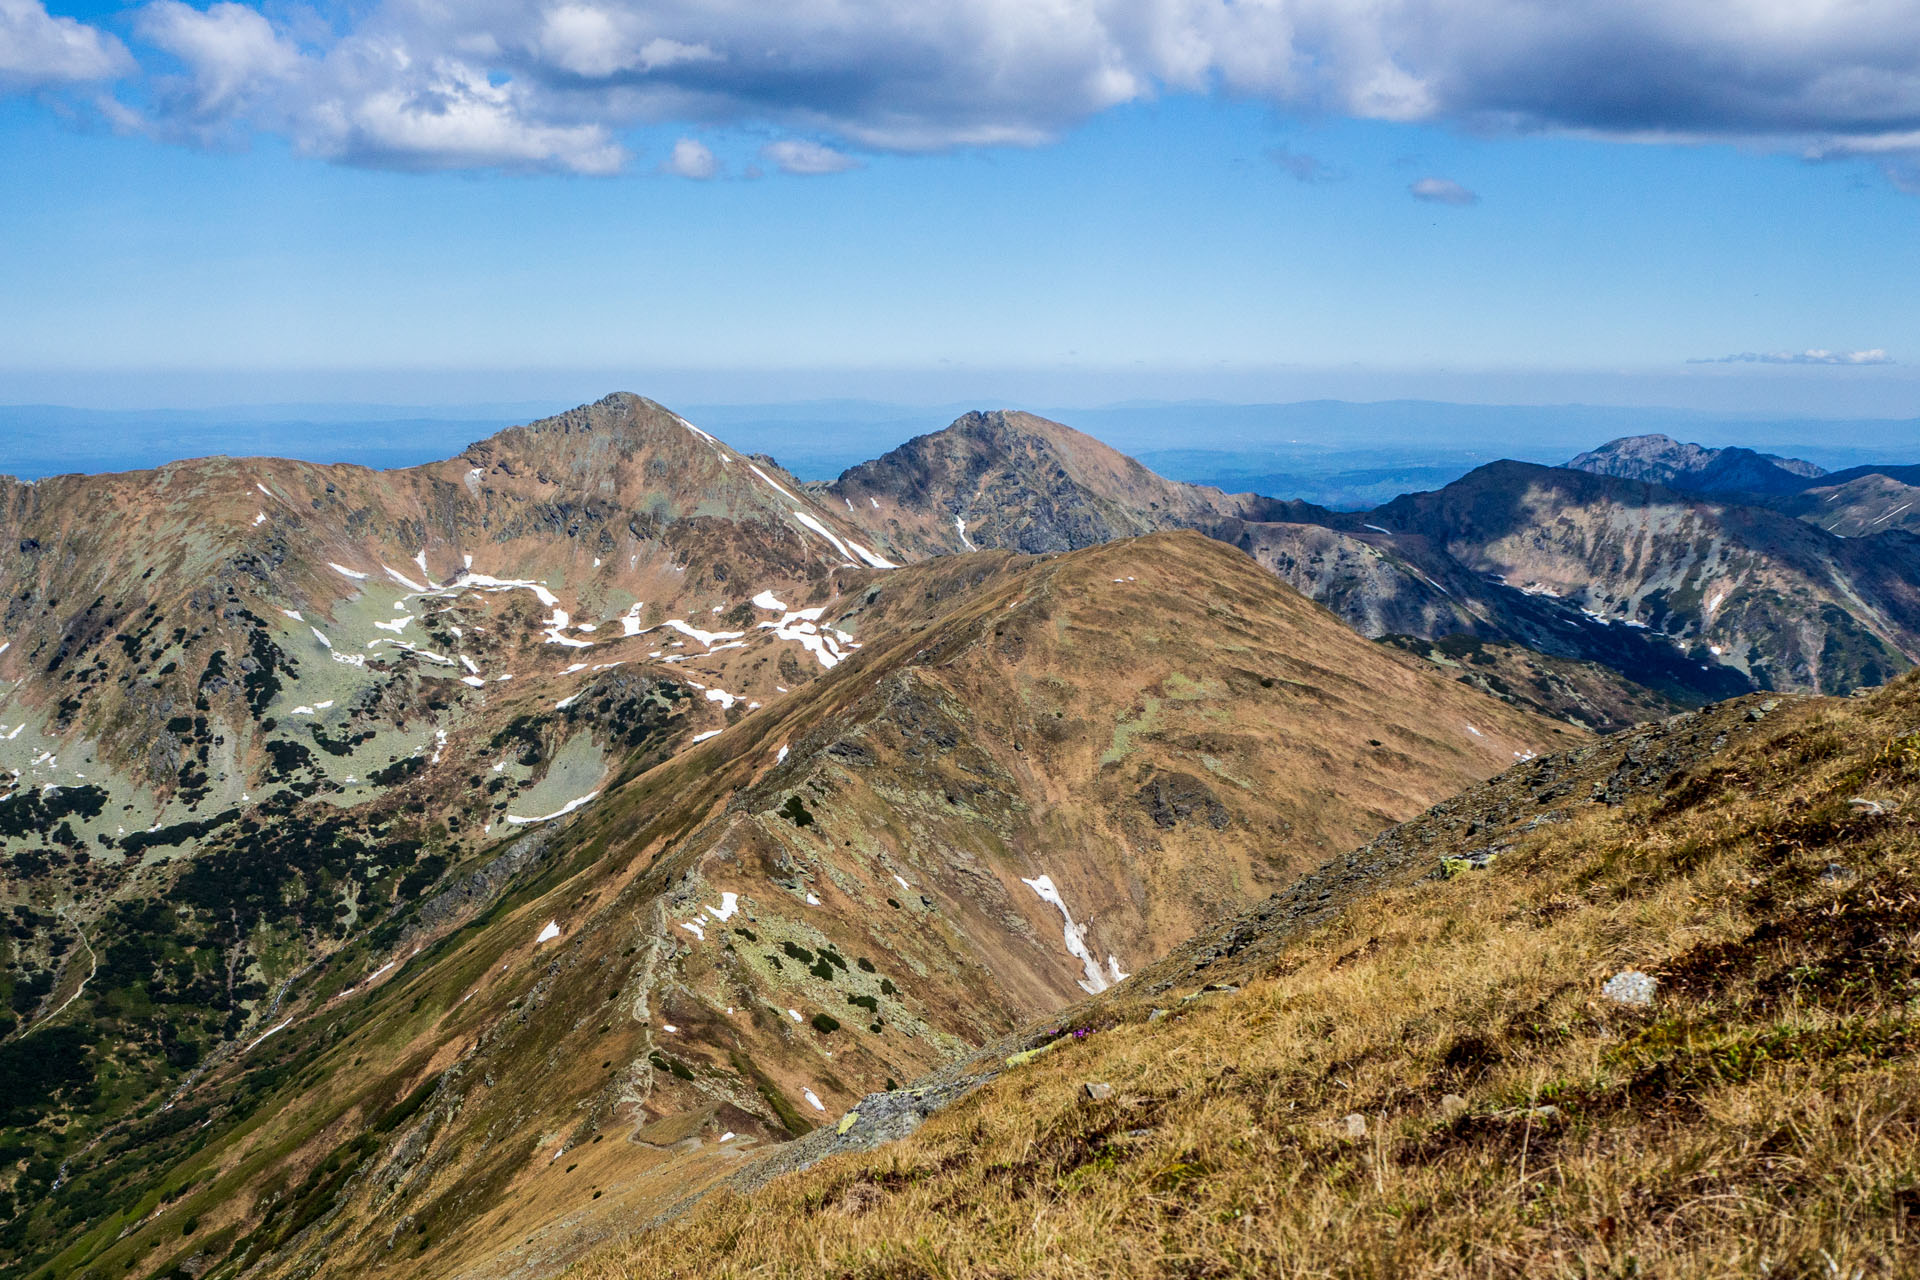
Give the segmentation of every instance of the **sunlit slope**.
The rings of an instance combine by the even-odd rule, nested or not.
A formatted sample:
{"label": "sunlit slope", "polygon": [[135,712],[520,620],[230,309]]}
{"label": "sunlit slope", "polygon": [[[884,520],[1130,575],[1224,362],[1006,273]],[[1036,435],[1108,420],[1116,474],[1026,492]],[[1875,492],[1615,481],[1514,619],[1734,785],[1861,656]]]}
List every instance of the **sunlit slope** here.
{"label": "sunlit slope", "polygon": [[1907,1220],[1920,1175],[1915,1010],[1920,905],[1920,686],[1909,676],[1868,699],[1747,699],[1520,766],[1329,864],[1291,890],[1200,936],[1116,991],[1058,1012],[968,1068],[986,1083],[903,1141],[784,1178],[749,1196],[718,1192],[681,1219],[603,1251],[574,1273],[583,1277],[1165,1276],[1909,1275],[1920,1262]]}
{"label": "sunlit slope", "polygon": [[1531,752],[1580,736],[1505,706],[1360,638],[1227,547],[1183,533],[1155,536],[1052,558],[969,555],[851,581],[825,622],[857,627],[865,647],[802,690],[602,795],[527,858],[501,896],[463,927],[361,961],[372,981],[324,999],[128,1132],[129,1157],[91,1172],[84,1190],[105,1216],[48,1269],[205,1266],[207,1275],[356,1275],[386,1265],[411,1275],[536,1273],[659,1211],[772,1141],[838,1118],[851,1102],[1110,983],[1338,850]]}
{"label": "sunlit slope", "polygon": [[748,458],[649,400],[616,396],[475,444],[454,460],[392,473],[261,459],[205,459],[141,473],[0,483],[0,911],[0,1251],[0,1264],[57,1250],[100,1206],[82,1180],[110,1153],[120,1183],[140,1159],[124,1128],[189,1080],[226,1071],[261,1036],[290,1026],[475,913],[531,862],[533,843],[508,841],[576,811],[621,781],[771,705],[859,650],[842,580],[864,584],[881,560],[767,460]]}

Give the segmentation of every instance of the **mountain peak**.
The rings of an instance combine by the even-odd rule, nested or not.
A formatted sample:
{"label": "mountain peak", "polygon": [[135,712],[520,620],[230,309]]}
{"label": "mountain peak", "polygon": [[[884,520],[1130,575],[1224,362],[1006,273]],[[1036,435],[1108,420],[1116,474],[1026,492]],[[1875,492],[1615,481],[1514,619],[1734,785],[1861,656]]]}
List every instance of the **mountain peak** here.
{"label": "mountain peak", "polygon": [[881,457],[848,470],[826,490],[865,525],[897,546],[921,555],[999,546],[1028,553],[1058,552],[1165,529],[1191,526],[1218,513],[1218,492],[1164,479],[1126,455],[1071,427],[1023,411],[995,410],[968,412],[940,431],[916,437]]}
{"label": "mountain peak", "polygon": [[1694,443],[1682,443],[1662,433],[1619,438],[1570,460],[1567,468],[1657,484],[1685,492],[1740,492],[1763,493],[1794,492],[1804,487],[1804,481],[1824,474],[1824,470],[1811,462],[1765,454],[1739,447],[1713,449]]}

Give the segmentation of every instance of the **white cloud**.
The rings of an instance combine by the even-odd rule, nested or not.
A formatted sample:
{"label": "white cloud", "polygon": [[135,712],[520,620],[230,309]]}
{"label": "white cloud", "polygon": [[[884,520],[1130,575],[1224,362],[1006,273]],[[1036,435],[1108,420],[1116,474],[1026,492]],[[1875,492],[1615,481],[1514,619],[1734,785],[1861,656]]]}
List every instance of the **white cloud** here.
{"label": "white cloud", "polygon": [[669,157],[661,166],[662,172],[695,180],[707,180],[716,176],[718,169],[716,158],[710,148],[694,139],[682,138],[676,142]]}
{"label": "white cloud", "polygon": [[538,56],[551,66],[584,79],[603,80],[628,71],[648,72],[688,63],[718,61],[720,56],[704,44],[687,43],[658,35],[647,37],[639,16],[620,7],[606,7],[568,2],[546,12],[535,48]]}
{"label": "white cloud", "polygon": [[1780,352],[1764,353],[1748,352],[1712,358],[1694,359],[1688,363],[1748,363],[1798,365],[1830,365],[1853,366],[1886,365],[1896,363],[1882,348],[1850,351],[1837,351],[1815,348],[1797,352]]}
{"label": "white cloud", "polygon": [[494,168],[562,171],[594,176],[613,174],[624,167],[628,154],[601,124],[548,124],[531,117],[524,94],[511,84],[494,84],[482,70],[456,60],[443,60],[421,76],[320,101],[295,127],[295,136],[307,150],[325,157],[369,166],[408,169]]}
{"label": "white cloud", "polygon": [[[816,138],[832,152],[1040,144],[1102,110],[1175,92],[1232,94],[1304,113],[1446,123],[1483,131],[1549,131],[1623,140],[1730,140],[1814,157],[1872,155],[1894,172],[1909,172],[1920,153],[1920,6],[1909,0],[1785,3],[1780,0],[1367,0],[787,0],[775,6],[689,0],[360,0],[299,34],[297,66],[286,69],[293,38],[248,7],[220,2],[204,12],[161,0],[140,21],[147,41],[189,65],[185,85],[155,84],[154,118],[282,130],[297,138],[383,135],[389,148],[323,150],[347,162],[398,163],[400,146],[422,147],[414,164],[525,163],[590,172],[605,168],[620,131],[642,125],[746,126]],[[81,50],[63,59],[7,57],[73,79],[105,74],[117,47],[93,29],[47,17],[38,0],[0,0],[0,37],[23,23],[42,34],[52,23]],[[380,131],[363,120],[390,116]]]}
{"label": "white cloud", "polygon": [[1480,196],[1452,179],[1431,176],[1418,179],[1409,185],[1408,191],[1417,200],[1460,207],[1470,206],[1479,202]]}
{"label": "white cloud", "polygon": [[859,161],[835,149],[807,140],[787,139],[771,143],[762,148],[761,156],[784,173],[799,175],[821,175],[839,173],[859,166]]}
{"label": "white cloud", "polygon": [[0,0],[0,91],[12,91],[111,79],[133,69],[134,63],[123,45],[113,36],[74,19],[50,15],[41,0]]}
{"label": "white cloud", "polygon": [[301,60],[298,50],[275,32],[268,20],[252,8],[236,3],[218,3],[202,12],[176,0],[154,0],[141,10],[136,27],[142,38],[177,58],[187,71],[186,79],[161,81],[162,90],[177,120],[225,124],[298,72]]}

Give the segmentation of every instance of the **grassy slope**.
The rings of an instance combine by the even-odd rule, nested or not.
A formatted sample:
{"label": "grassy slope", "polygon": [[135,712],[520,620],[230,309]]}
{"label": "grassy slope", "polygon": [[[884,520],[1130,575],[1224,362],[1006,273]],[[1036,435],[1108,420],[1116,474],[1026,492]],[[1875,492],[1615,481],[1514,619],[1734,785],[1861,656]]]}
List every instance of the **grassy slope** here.
{"label": "grassy slope", "polygon": [[[1178,533],[1036,561],[989,554],[886,574],[857,623],[869,646],[833,673],[709,742],[617,785],[556,833],[548,856],[475,919],[412,955],[406,946],[364,960],[400,962],[379,982],[333,1001],[348,972],[321,978],[291,1026],[205,1075],[169,1112],[145,1112],[104,1151],[77,1162],[64,1196],[94,1210],[36,1275],[292,1274],[448,1274],[565,1255],[575,1234],[604,1239],[740,1163],[712,1141],[686,1151],[637,1131],[738,1102],[709,1128],[776,1137],[772,1117],[744,1114],[783,1094],[791,1112],[810,1082],[836,1110],[892,1075],[904,1079],[944,1056],[954,1035],[976,1042],[1063,998],[1017,985],[1028,941],[1058,988],[1074,990],[1055,915],[1016,881],[1013,923],[994,930],[962,914],[984,900],[979,876],[946,884],[941,859],[985,830],[985,809],[1018,811],[1019,848],[1040,850],[1068,894],[1074,856],[1088,885],[1130,863],[1180,879],[1166,902],[1258,850],[1292,872],[1554,736],[1554,729],[1435,677],[1420,664],[1365,643],[1220,544]],[[672,893],[709,903],[732,887],[765,952],[785,922],[809,921],[853,959],[872,955],[886,972],[924,953],[928,970],[903,981],[902,1009],[946,1034],[913,1040],[891,1006],[884,1038],[848,1026],[833,1040],[787,1021],[785,1007],[847,1009],[843,992],[810,1004],[798,974],[742,970],[715,933],[696,947],[666,908]],[[1153,826],[1138,801],[1133,769],[1181,763],[1215,780],[1195,755],[1220,764],[1216,790],[1233,821]],[[906,833],[888,854],[944,912],[930,925],[893,923],[891,878],[863,847],[859,815],[894,820]],[[1213,687],[1207,698],[1174,696],[1110,766],[1097,762],[1122,725],[1140,725],[1134,694],[1176,680]],[[815,776],[833,784],[807,796],[819,818],[804,836],[777,810]],[[935,701],[965,706],[952,749],[926,749]],[[815,908],[773,882],[805,870],[824,902]],[[1141,934],[1143,958],[1195,926]],[[542,949],[533,940],[550,918],[561,922],[564,940]],[[1278,835],[1267,813],[1285,803],[1304,806]],[[692,1074],[649,1064],[659,1048]],[[842,743],[866,764],[832,766]],[[863,910],[845,894],[849,883],[874,898]],[[1214,908],[1250,896],[1221,886]]]}
{"label": "grassy slope", "polygon": [[[996,1079],[898,1145],[829,1162],[748,1196],[716,1195],[684,1219],[594,1257],[583,1277],[1459,1275],[1896,1275],[1920,1266],[1909,1214],[1920,1195],[1914,944],[1919,940],[1920,681],[1908,676],[1868,700],[1784,700],[1768,715],[1748,700],[1556,760],[1524,765],[1332,865],[1301,892],[1267,904],[1058,1023],[1090,1034]],[[1659,977],[1657,1000],[1644,1012],[1602,1000],[1602,982],[1629,965]],[[1506,850],[1485,870],[1432,878],[1439,855],[1491,843]],[[1224,981],[1240,989],[1183,1001],[1203,983]],[[1111,1083],[1111,1101],[1088,1100],[1086,1081]],[[1153,1000],[1175,1012],[1150,1023]]]}

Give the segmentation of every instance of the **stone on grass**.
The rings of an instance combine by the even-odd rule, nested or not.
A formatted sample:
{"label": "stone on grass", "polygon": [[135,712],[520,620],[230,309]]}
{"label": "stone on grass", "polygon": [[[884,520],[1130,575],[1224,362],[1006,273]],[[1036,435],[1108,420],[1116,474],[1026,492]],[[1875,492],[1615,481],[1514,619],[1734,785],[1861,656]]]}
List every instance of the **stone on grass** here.
{"label": "stone on grass", "polygon": [[1082,1085],[1086,1097],[1092,1101],[1103,1101],[1110,1100],[1113,1096],[1114,1092],[1112,1084],[1100,1082],[1087,1082]]}
{"label": "stone on grass", "polygon": [[1603,985],[1602,994],[1605,998],[1617,1004],[1634,1007],[1646,1007],[1652,1004],[1656,986],[1655,979],[1639,970],[1627,969],[1616,974]]}

